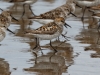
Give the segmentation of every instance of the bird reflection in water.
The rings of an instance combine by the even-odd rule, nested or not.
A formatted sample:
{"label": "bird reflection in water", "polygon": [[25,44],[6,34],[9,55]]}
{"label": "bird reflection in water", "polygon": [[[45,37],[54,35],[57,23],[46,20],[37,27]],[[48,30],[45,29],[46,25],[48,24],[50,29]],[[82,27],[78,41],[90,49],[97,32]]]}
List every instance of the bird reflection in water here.
{"label": "bird reflection in water", "polygon": [[92,51],[91,50],[96,52],[92,54],[91,53],[91,57],[98,58],[96,57],[100,57],[100,47],[99,46],[100,42],[100,38],[96,29],[84,29],[86,30],[83,29],[80,34],[81,35],[76,36],[76,40],[80,41],[80,43],[89,44],[91,45],[87,46],[86,46],[84,50],[86,51],[90,51],[88,50]]}
{"label": "bird reflection in water", "polygon": [[11,0],[8,2],[13,3],[14,3],[13,9],[14,8],[16,8],[15,10],[17,10],[17,9],[17,5],[18,7],[20,3],[21,4],[23,9],[23,13],[21,17],[22,18],[25,13],[25,6],[28,5],[28,10],[30,10],[32,12],[30,13],[34,15],[34,13],[33,13],[30,5],[36,2],[38,0]]}
{"label": "bird reflection in water", "polygon": [[67,67],[68,68],[65,64],[65,60],[64,57],[57,55],[53,55],[50,61],[49,58],[52,56],[50,55],[44,55],[37,57],[37,55],[38,54],[34,53],[36,57],[35,61],[35,65],[34,66],[29,68],[25,68],[24,71],[36,72],[40,75],[44,74],[49,75],[62,75],[63,72],[66,72]]}
{"label": "bird reflection in water", "polygon": [[[41,55],[38,54],[34,51],[33,53],[35,57],[34,59],[33,57],[34,60],[31,59],[30,61],[36,61],[34,62],[35,64],[35,65],[29,68],[24,68],[24,71],[35,72],[37,72],[38,75],[44,75],[42,74],[49,75],[62,75],[62,73],[66,72],[67,68],[71,65],[73,64],[73,60],[72,56],[73,58],[73,53],[72,49],[73,49],[71,45],[70,44],[65,42],[66,41],[62,42],[58,41],[55,41],[51,43],[53,44],[56,49],[57,47],[57,50],[60,50],[55,54],[52,52],[48,52],[48,53],[44,55],[45,54]],[[49,44],[46,45],[41,47],[46,48],[47,48],[51,50],[50,46],[49,45]],[[59,48],[58,46],[59,44]]]}
{"label": "bird reflection in water", "polygon": [[9,65],[4,59],[0,58],[0,75],[11,75],[10,68],[9,70]]}

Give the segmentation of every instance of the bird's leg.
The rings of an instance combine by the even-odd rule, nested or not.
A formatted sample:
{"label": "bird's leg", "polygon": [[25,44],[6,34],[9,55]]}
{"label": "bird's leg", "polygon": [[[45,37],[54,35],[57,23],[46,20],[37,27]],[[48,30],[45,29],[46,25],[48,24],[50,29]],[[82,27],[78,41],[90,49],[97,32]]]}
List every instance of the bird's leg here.
{"label": "bird's leg", "polygon": [[[56,52],[51,55],[49,59],[51,63],[51,59],[55,54],[58,51],[56,50]],[[66,40],[60,43],[57,47],[59,47],[62,44],[66,42]],[[50,41],[51,42],[51,40]],[[56,48],[57,49],[57,48]]]}
{"label": "bird's leg", "polygon": [[39,48],[39,39],[37,38],[35,38],[36,42],[36,44],[34,48],[33,49],[33,50],[37,48],[38,46]]}
{"label": "bird's leg", "polygon": [[[50,57],[49,59],[51,63],[51,59],[55,54],[54,52]],[[62,44],[66,42],[67,41],[64,41],[60,43],[57,47],[58,47]],[[56,49],[57,49],[57,48],[56,47]]]}
{"label": "bird's leg", "polygon": [[35,58],[35,64],[37,64],[37,54],[35,52],[31,52],[34,54]]}
{"label": "bird's leg", "polygon": [[77,7],[82,8],[82,7],[77,4],[76,5]]}
{"label": "bird's leg", "polygon": [[1,12],[2,11],[4,10],[0,8]]}
{"label": "bird's leg", "polygon": [[74,13],[70,12],[70,14],[71,14],[76,17],[77,17]]}
{"label": "bird's leg", "polygon": [[7,32],[8,31],[14,34],[15,34],[15,33],[11,31],[11,30],[7,28]]}
{"label": "bird's leg", "polygon": [[83,28],[84,26],[84,16],[86,9],[86,7],[84,7],[83,10],[83,14],[81,19],[83,24]]}
{"label": "bird's leg", "polygon": [[61,34],[63,38],[64,37],[66,40],[70,41],[66,38],[69,38],[63,34]]}
{"label": "bird's leg", "polygon": [[67,29],[67,26],[71,28],[71,26],[69,24],[65,23],[64,25]]}
{"label": "bird's leg", "polygon": [[29,4],[29,8],[31,12],[34,16],[36,16],[33,12],[30,5]]}
{"label": "bird's leg", "polygon": [[42,50],[39,43],[39,39],[38,38],[34,38],[36,39],[36,44],[34,48],[33,49],[33,50],[39,47],[41,51],[41,52],[43,56],[43,51],[42,53],[43,48]]}
{"label": "bird's leg", "polygon": [[50,46],[54,49],[55,53],[54,51],[55,54],[57,51],[52,45],[52,44],[50,39]]}
{"label": "bird's leg", "polygon": [[41,48],[40,43],[38,38],[37,42],[39,49],[40,47],[40,49],[43,56],[43,51],[41,50],[45,50]]}
{"label": "bird's leg", "polygon": [[10,15],[12,18],[13,19],[17,21],[19,21],[11,15]]}
{"label": "bird's leg", "polygon": [[23,12],[21,18],[24,16],[25,12],[25,5],[27,4],[23,4]]}
{"label": "bird's leg", "polygon": [[76,15],[69,10],[67,9],[69,13],[68,14],[68,15],[72,14],[73,16],[78,17]]}

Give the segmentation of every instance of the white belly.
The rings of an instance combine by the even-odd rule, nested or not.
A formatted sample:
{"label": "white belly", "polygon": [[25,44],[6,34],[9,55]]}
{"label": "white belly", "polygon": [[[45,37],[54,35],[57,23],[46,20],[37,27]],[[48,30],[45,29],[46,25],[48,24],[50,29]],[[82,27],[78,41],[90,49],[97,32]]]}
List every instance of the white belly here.
{"label": "white belly", "polygon": [[31,19],[34,21],[38,22],[42,24],[46,24],[54,21],[55,20],[49,19]]}
{"label": "white belly", "polygon": [[87,6],[88,7],[93,5],[93,2],[91,1],[78,1],[78,4],[82,6]]}
{"label": "white belly", "polygon": [[56,33],[52,35],[48,35],[44,34],[46,35],[40,34],[34,34],[34,36],[43,40],[50,40],[58,37],[58,35],[59,37],[61,33],[60,32],[56,32]]}

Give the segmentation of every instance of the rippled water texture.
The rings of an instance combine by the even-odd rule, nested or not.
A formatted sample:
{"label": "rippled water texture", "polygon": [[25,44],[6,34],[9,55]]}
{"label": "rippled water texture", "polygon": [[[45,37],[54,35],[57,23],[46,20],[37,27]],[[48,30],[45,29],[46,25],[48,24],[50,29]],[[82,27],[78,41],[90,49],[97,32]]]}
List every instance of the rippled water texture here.
{"label": "rippled water texture", "polygon": [[[14,20],[12,20],[12,22],[10,26],[9,27],[12,31],[16,33],[15,35],[8,32],[6,34],[6,38],[1,42],[0,43],[1,44],[0,49],[0,75],[100,75],[100,41],[98,33],[96,29],[95,28],[91,28],[91,19],[86,19],[85,25],[85,29],[83,29],[83,26],[80,18],[78,18],[72,17],[66,20],[67,23],[73,27],[67,29],[65,28],[63,33],[65,33],[67,32],[66,36],[70,38],[64,39],[61,35],[58,41],[57,39],[52,40],[52,43],[54,47],[59,51],[54,55],[53,49],[49,46],[49,41],[44,41],[43,39],[40,43],[43,50],[42,51],[38,49],[35,50],[36,54],[31,52],[31,49],[35,46],[35,42],[33,37],[31,36],[25,36],[24,33],[25,29],[30,28],[34,29],[42,25],[36,22],[33,22],[27,19],[27,17],[32,16],[32,15],[29,9],[28,10],[28,5],[25,6],[25,10],[27,11],[23,17],[23,19],[22,20],[21,16],[23,12],[23,9],[21,4],[11,3],[8,2],[8,0],[0,1],[0,8],[2,8],[4,10],[9,10],[12,12],[12,16],[13,16],[20,21],[18,22],[17,22]],[[34,4],[31,5],[32,9],[33,12],[37,15],[38,15],[45,12],[55,8],[61,5],[62,5],[67,1],[65,0],[36,0]],[[78,8],[77,6],[76,15],[80,16],[81,14],[81,8]],[[36,56],[37,53],[37,58]]]}

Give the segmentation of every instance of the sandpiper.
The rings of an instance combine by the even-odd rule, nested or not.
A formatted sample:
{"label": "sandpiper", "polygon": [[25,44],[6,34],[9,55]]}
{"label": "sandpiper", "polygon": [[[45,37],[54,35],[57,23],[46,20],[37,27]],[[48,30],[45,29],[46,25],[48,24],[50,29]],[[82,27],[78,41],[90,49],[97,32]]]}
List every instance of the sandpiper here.
{"label": "sandpiper", "polygon": [[29,7],[30,10],[33,15],[35,15],[32,11],[32,10],[30,5],[36,2],[38,0],[11,0],[9,2],[13,3],[11,2],[18,3],[19,3],[23,5],[23,9],[24,9],[23,13],[21,17],[22,18],[25,12],[25,6],[26,4],[30,6]]}
{"label": "sandpiper", "polygon": [[55,22],[51,22],[42,26],[37,29],[33,30],[30,30],[26,31],[26,35],[33,35],[36,39],[36,45],[33,49],[37,48],[38,46],[39,48],[39,39],[48,40],[50,40],[50,46],[57,52],[56,48],[55,50],[51,43],[51,40],[55,38],[60,36],[63,30],[63,25],[66,25],[65,20],[64,18],[60,17],[61,18],[57,18],[53,21]]}
{"label": "sandpiper", "polygon": [[7,11],[3,11],[0,15],[0,26],[4,26],[5,25],[8,31],[9,31],[14,34],[10,29],[7,28],[10,26],[12,17],[11,17],[9,12]]}
{"label": "sandpiper", "polygon": [[75,12],[75,5],[76,5],[74,1],[75,0],[67,0],[66,4],[63,5],[52,10],[45,13],[41,14],[38,16],[29,17],[29,19],[31,19],[40,23],[45,24],[50,23],[48,22],[53,22],[55,18],[62,17],[65,19],[67,18],[69,14],[71,14],[75,16],[73,13]]}
{"label": "sandpiper", "polygon": [[83,26],[84,28],[84,16],[86,9],[87,8],[92,6],[96,6],[96,5],[100,4],[100,0],[76,0],[76,2],[78,5],[83,7],[83,13],[82,18]]}

